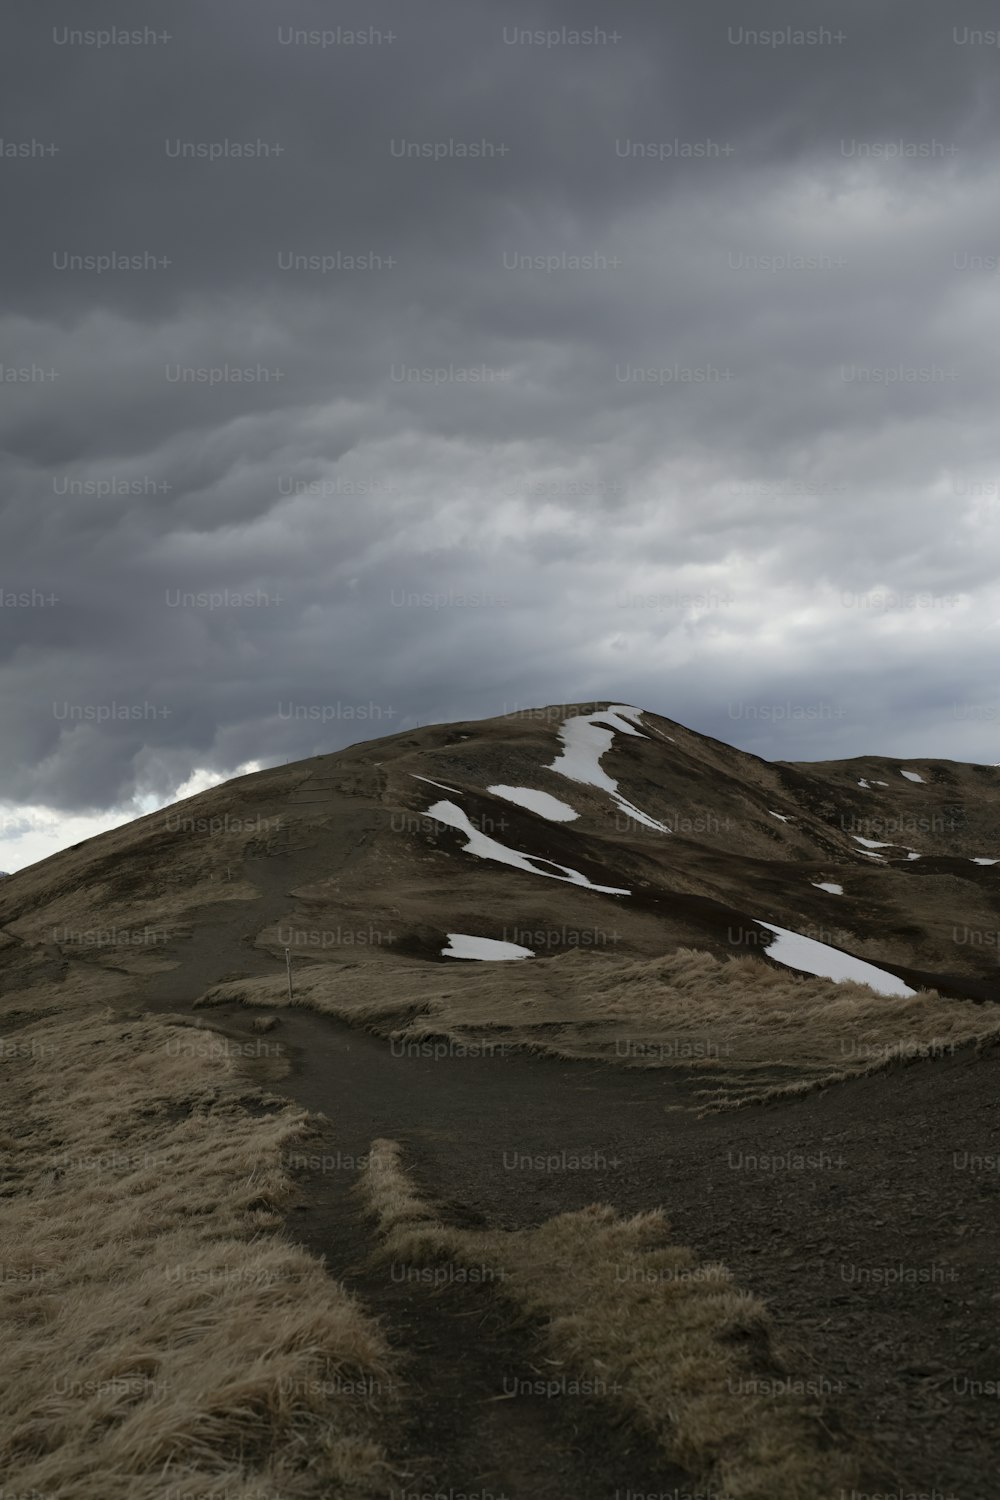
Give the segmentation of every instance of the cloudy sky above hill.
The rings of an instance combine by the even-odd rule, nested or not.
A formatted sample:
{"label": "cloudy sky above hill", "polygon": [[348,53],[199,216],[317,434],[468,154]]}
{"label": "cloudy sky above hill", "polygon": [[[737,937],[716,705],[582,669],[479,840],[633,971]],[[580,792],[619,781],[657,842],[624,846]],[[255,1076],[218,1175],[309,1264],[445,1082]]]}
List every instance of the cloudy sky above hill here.
{"label": "cloudy sky above hill", "polygon": [[102,5],[100,19],[42,0],[3,21],[2,180],[7,207],[0,350],[0,696],[0,869],[11,869],[215,779],[423,723],[603,697],[638,704],[769,758],[820,759],[867,753],[999,762],[1000,379],[1000,53],[993,5],[741,4],[347,0],[186,0]]}

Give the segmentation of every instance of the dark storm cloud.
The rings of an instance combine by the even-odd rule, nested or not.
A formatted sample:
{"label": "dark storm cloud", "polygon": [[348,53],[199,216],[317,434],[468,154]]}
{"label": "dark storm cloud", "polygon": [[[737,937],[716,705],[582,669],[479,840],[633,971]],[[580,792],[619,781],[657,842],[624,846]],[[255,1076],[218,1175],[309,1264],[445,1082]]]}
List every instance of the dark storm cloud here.
{"label": "dark storm cloud", "polygon": [[[959,15],[915,15],[911,6],[858,4],[739,7],[583,6],[393,5],[338,8],[337,25],[394,34],[393,42],[351,47],[300,45],[280,38],[331,25],[326,6],[187,2],[168,6],[108,6],[100,24],[151,28],[169,41],[100,48],[55,40],[83,24],[77,5],[38,5],[7,24],[5,99],[18,133],[55,141],[59,156],[19,164],[6,183],[17,234],[7,259],[12,297],[45,314],[93,305],[94,283],[53,270],[52,253],[145,249],[172,262],[162,273],[108,276],[99,288],[100,299],[151,316],[196,291],[274,288],[279,250],[324,251],[327,237],[408,255],[397,283],[428,270],[430,259],[467,263],[504,231],[542,210],[592,232],[612,215],[702,180],[704,162],[623,156],[630,143],[715,140],[734,153],[716,162],[719,185],[729,189],[746,174],[862,143],[904,137],[955,146],[959,169],[970,169],[996,120],[995,49],[955,44],[966,18],[990,25],[986,4]],[[402,143],[452,139],[506,147],[504,157],[443,164],[394,158]],[[521,29],[589,25],[619,34],[617,44],[550,48],[509,43]],[[739,45],[744,32],[824,26],[844,41],[785,48]],[[183,145],[259,142],[282,153],[265,159],[209,161],[176,158]]]}
{"label": "dark storm cloud", "polygon": [[[211,2],[105,7],[99,21],[45,2],[5,21],[2,179],[7,203],[0,420],[3,449],[0,799],[87,811],[173,793],[193,770],[291,758],[420,722],[607,695],[638,702],[761,753],[789,758],[891,750],[991,759],[1000,471],[995,435],[999,244],[995,237],[1000,49],[975,34],[996,24],[986,4],[928,14],[902,4],[692,5],[478,4],[327,6]],[[144,32],[138,44],[74,39],[96,27]],[[784,27],[817,32],[814,44],[765,45]],[[496,153],[434,160],[404,153],[442,148]],[[593,45],[563,41],[561,28],[601,30]]]}

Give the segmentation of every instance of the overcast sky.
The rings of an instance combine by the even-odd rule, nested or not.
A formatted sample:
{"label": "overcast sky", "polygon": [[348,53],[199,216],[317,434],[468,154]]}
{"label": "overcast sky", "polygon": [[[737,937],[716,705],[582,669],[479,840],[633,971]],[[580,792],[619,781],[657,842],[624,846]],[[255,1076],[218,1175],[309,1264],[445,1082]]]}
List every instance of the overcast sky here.
{"label": "overcast sky", "polygon": [[633,703],[770,758],[823,759],[867,753],[999,762],[1000,320],[1000,15],[990,3],[922,7],[906,0],[596,4],[591,0],[356,0],[178,0],[85,6],[37,0],[2,20],[2,245],[0,583],[0,869],[10,869],[248,766],[275,764],[421,724],[602,697]]}

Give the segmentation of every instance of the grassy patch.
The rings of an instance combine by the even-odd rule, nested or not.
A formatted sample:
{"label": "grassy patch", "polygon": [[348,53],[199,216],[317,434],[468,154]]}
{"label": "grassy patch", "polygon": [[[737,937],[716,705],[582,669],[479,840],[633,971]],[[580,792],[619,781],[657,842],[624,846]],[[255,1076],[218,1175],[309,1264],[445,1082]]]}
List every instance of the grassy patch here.
{"label": "grassy patch", "polygon": [[[865,985],[798,976],[750,956],[720,960],[702,951],[681,949],[656,960],[629,960],[606,954],[573,952],[526,965],[469,963],[445,975],[434,965],[398,966],[389,974],[381,966],[302,964],[295,972],[295,1002],[407,1041],[444,1037],[462,1045],[502,1042],[507,1046],[566,1058],[605,1061],[628,1067],[676,1069],[690,1081],[695,1102],[702,1108],[723,1108],[799,1093],[911,1059],[935,1056],[1000,1034],[1000,1006],[944,1000],[932,989],[904,998],[879,994]],[[216,986],[202,1003],[232,999],[275,1008],[287,1002],[281,980],[255,979]]]}
{"label": "grassy patch", "polygon": [[248,1089],[217,1035],[153,1018],[128,1021],[83,1006],[60,1019],[19,1027],[0,1043],[3,1250],[0,1254],[0,1467],[6,1491],[79,1500],[301,1500],[382,1494],[389,1482],[380,1436],[391,1411],[389,1353],[378,1328],[318,1261],[283,1237],[281,1212],[291,1188],[281,1154],[307,1131],[307,1116],[279,1100],[262,1099],[271,1112],[251,1116],[238,1102]]}

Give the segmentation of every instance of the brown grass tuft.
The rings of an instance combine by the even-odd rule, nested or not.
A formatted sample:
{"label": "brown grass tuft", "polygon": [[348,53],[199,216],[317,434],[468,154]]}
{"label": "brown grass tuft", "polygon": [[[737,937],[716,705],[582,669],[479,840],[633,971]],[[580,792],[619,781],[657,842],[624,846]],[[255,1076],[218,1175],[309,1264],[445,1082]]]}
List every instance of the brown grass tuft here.
{"label": "brown grass tuft", "polygon": [[211,1033],[151,1018],[127,1021],[81,1008],[59,1024],[35,1023],[8,1035],[3,1055],[4,1241],[0,1282],[0,1472],[9,1493],[57,1495],[63,1500],[271,1499],[279,1493],[302,1499],[383,1494],[388,1475],[380,1435],[390,1409],[389,1352],[378,1329],[316,1259],[282,1236],[281,1215],[290,1187],[281,1154],[307,1130],[307,1116],[289,1106],[253,1119],[236,1101],[247,1089]]}
{"label": "brown grass tuft", "polygon": [[809,1382],[789,1380],[770,1345],[768,1310],[758,1298],[735,1287],[725,1265],[698,1262],[690,1249],[670,1243],[668,1225],[660,1210],[624,1220],[603,1204],[560,1215],[529,1231],[464,1231],[398,1207],[419,1200],[403,1171],[398,1144],[380,1139],[372,1147],[365,1191],[383,1227],[386,1254],[424,1264],[446,1256],[466,1264],[491,1265],[499,1274],[505,1297],[544,1322],[551,1355],[573,1368],[654,1436],[669,1459],[706,1481],[713,1493],[739,1500],[837,1500],[852,1490],[859,1470],[851,1455],[833,1443],[817,1402],[800,1393]]}

